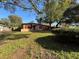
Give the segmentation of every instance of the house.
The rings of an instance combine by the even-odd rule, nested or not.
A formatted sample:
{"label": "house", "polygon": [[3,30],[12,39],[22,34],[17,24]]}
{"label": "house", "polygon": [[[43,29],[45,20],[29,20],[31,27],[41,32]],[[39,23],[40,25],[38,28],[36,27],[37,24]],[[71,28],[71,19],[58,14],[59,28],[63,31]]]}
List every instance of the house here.
{"label": "house", "polygon": [[22,26],[21,30],[22,32],[25,31],[43,31],[44,29],[44,31],[49,29],[50,28],[49,25],[42,24],[32,23],[23,23]]}
{"label": "house", "polygon": [[12,30],[8,27],[1,24],[0,25],[0,32],[7,32]]}

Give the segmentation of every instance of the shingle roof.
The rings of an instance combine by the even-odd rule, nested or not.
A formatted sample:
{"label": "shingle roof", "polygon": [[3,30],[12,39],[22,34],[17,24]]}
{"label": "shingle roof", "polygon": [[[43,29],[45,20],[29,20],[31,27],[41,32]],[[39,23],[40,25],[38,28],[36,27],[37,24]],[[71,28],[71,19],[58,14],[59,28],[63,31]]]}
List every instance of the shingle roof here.
{"label": "shingle roof", "polygon": [[41,23],[43,24],[33,23],[24,23],[21,25],[26,25],[30,24],[35,25],[40,25],[49,26],[49,24]]}

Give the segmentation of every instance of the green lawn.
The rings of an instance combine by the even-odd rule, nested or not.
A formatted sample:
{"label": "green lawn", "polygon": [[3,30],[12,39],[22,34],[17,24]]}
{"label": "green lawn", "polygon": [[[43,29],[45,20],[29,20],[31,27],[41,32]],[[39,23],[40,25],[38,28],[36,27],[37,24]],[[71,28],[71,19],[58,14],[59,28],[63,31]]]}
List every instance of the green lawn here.
{"label": "green lawn", "polygon": [[26,48],[26,54],[24,59],[47,59],[45,58],[50,59],[56,59],[54,58],[59,59],[79,59],[79,50],[78,46],[77,48],[74,46],[73,45],[71,46],[68,45],[55,42],[54,41],[55,38],[53,37],[56,35],[48,32],[13,32],[11,33],[7,33],[0,36],[0,41],[1,39],[0,44],[0,59],[10,59],[11,55],[17,50],[21,48]]}

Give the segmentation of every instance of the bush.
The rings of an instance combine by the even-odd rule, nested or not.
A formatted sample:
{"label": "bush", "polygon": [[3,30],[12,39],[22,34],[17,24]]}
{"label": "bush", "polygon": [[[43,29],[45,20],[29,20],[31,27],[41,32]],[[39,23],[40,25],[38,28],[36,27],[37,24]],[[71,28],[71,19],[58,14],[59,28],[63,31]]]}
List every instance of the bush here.
{"label": "bush", "polygon": [[70,30],[60,29],[54,29],[56,30],[52,30],[52,34],[53,33],[57,34],[55,36],[55,40],[59,42],[70,43],[79,43],[79,32],[77,31]]}

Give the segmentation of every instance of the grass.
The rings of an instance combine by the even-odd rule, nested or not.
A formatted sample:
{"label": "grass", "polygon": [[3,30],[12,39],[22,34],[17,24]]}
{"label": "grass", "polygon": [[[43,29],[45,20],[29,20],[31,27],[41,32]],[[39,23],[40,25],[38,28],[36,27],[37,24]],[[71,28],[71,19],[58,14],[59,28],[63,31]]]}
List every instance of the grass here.
{"label": "grass", "polygon": [[[3,34],[4,38],[2,37],[3,39],[2,39],[3,41],[2,41],[4,44],[1,45],[0,47],[2,48],[0,48],[0,59],[5,59],[13,52],[17,49],[21,47],[22,48],[23,47],[26,45],[25,43],[27,42],[24,39],[26,39],[26,38],[20,39],[21,37],[19,38],[18,36],[21,36],[21,35],[28,35],[23,33],[22,34],[17,32],[17,33],[11,33],[11,34],[5,35],[5,34]],[[17,37],[15,37],[16,34],[18,35]],[[4,40],[4,39],[6,39]],[[5,43],[5,42],[7,42]],[[20,34],[21,34],[21,35]],[[13,37],[12,37],[13,36]],[[19,39],[18,38],[19,38]],[[27,43],[28,43],[28,42]]]}
{"label": "grass", "polygon": [[64,30],[68,30],[72,31],[79,32],[79,26],[74,26],[76,27],[72,26],[73,27],[75,28],[65,27],[64,26]]}
{"label": "grass", "polygon": [[1,35],[0,40],[1,40],[0,43],[0,59],[10,59],[10,57],[14,52],[20,48],[26,48],[26,54],[25,59],[79,59],[79,47],[74,45],[66,44],[61,43],[57,42],[54,41],[55,37],[55,34],[53,34],[48,32],[44,33],[46,32],[13,32],[11,33],[10,33],[6,34],[8,33]]}

